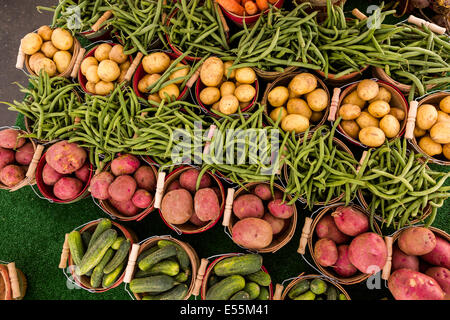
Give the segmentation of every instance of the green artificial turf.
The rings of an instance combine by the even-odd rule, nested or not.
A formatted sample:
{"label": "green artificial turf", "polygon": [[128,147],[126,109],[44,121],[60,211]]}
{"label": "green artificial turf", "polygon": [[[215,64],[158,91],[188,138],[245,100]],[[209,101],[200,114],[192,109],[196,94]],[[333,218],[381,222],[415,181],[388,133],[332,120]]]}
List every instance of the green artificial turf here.
{"label": "green artificial turf", "polygon": [[[123,284],[105,293],[95,294],[73,286],[58,267],[65,234],[90,221],[107,216],[101,209],[94,204],[90,197],[73,204],[64,205],[51,203],[39,197],[30,186],[12,193],[0,189],[0,260],[5,262],[14,261],[17,267],[24,272],[28,280],[28,287],[25,299],[35,300],[40,299],[58,300],[131,299]],[[140,222],[119,222],[135,232],[140,241],[155,235],[170,235],[188,243],[194,248],[200,258],[206,258],[225,253],[245,251],[234,244],[225,231],[220,222],[211,229],[201,234],[179,236],[162,222],[158,212],[154,211]],[[264,265],[272,277],[273,284],[280,283],[288,284],[288,280],[302,273],[317,274],[313,267],[309,253],[304,257],[309,261],[309,265],[297,251],[302,228],[304,223],[304,218],[311,215],[311,211],[305,210],[298,201],[298,221],[296,231],[291,241],[277,252],[263,254]],[[345,287],[353,300],[373,300],[391,296],[382,280],[380,289],[368,289],[366,282]],[[448,200],[439,211],[433,226],[450,232],[450,221],[448,215],[450,204]],[[360,156],[362,150],[352,149],[356,157]],[[448,170],[448,168],[432,165],[435,170]],[[23,128],[23,118],[19,116],[17,124]],[[348,2],[345,9],[349,10],[356,6]],[[368,5],[360,2],[359,8],[364,8]],[[386,230],[384,234],[390,234],[393,230]]]}

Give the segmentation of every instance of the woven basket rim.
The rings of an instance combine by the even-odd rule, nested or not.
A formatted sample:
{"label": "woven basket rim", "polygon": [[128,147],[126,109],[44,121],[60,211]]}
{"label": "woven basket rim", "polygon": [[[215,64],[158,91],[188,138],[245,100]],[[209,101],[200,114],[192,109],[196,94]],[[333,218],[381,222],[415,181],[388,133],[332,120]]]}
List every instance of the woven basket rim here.
{"label": "woven basket rim", "polygon": [[[396,87],[401,91],[405,93],[409,93],[411,89],[411,85],[404,84],[400,82],[395,80],[386,73],[383,69],[384,68],[376,67],[372,67],[372,73],[377,77],[387,82]],[[426,86],[426,90],[430,90],[436,86],[437,85],[431,84],[430,84]]]}
{"label": "woven basket rim", "polygon": [[[434,233],[437,233],[440,237],[444,238],[448,241],[450,241],[450,234],[446,232],[447,231],[431,226],[425,227],[430,230]],[[399,237],[405,230],[410,228],[421,227],[420,225],[410,225],[412,226],[407,226],[395,232],[392,236],[392,243],[394,244],[396,240],[398,240]]]}
{"label": "woven basket rim", "polygon": [[0,264],[0,300],[11,300],[12,292],[10,281],[9,282],[8,270],[6,266],[2,264]]}

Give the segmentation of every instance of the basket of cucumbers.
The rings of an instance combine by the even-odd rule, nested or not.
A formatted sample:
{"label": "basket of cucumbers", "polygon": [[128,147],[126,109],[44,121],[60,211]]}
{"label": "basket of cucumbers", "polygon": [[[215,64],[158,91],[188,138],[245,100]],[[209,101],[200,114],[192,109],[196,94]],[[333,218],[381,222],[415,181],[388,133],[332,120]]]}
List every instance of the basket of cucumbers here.
{"label": "basket of cucumbers", "polygon": [[195,283],[199,262],[198,256],[194,249],[188,244],[177,239],[167,236],[156,236],[145,240],[139,244],[135,244],[129,259],[124,282],[129,284],[129,289],[137,300],[187,300],[192,294]]}

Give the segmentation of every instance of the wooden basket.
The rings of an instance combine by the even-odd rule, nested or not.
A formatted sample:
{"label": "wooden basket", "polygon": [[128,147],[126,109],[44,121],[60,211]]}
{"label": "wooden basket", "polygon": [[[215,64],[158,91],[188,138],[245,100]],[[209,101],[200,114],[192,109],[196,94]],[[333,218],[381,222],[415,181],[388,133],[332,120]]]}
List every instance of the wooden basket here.
{"label": "wooden basket", "polygon": [[[208,287],[208,282],[210,275],[212,275],[214,267],[217,263],[226,258],[241,255],[241,253],[230,253],[221,255],[216,258],[209,264],[209,260],[205,259],[201,259],[201,264],[199,269],[193,294],[196,295],[201,295],[201,300],[205,300]],[[273,294],[273,288],[272,283],[269,286],[269,300],[272,300]],[[267,269],[263,265],[260,269],[266,273],[268,273]]]}
{"label": "wooden basket", "polygon": [[19,269],[17,269],[14,262],[12,262],[6,265],[0,263],[0,300],[22,300],[26,293],[27,285],[27,281],[26,277],[23,272]]}
{"label": "wooden basket", "polygon": [[[313,206],[321,206],[330,205],[339,202],[345,196],[345,192],[340,195],[330,200],[330,201],[326,203],[321,201],[310,204]],[[354,156],[352,152],[347,146],[347,145],[337,138],[333,136],[333,142],[338,145],[336,146],[346,152],[352,157],[354,158]],[[283,172],[285,181],[287,182],[289,181],[289,177],[288,166],[285,166]],[[299,200],[304,203],[308,202],[302,197],[300,197]]]}
{"label": "wooden basket", "polygon": [[[268,83],[261,102],[265,109],[265,113],[268,118],[272,107],[269,106],[268,97],[270,91],[274,88],[278,86],[282,86],[287,87],[289,83],[295,76],[307,72],[302,71],[298,72],[292,72],[294,71],[284,74],[278,77],[272,82]],[[324,124],[328,116],[330,105],[328,103],[328,107],[322,111],[323,113],[322,119],[318,123],[314,123],[314,125],[310,125],[310,131],[308,132],[312,132],[317,128]],[[315,76],[318,84],[317,88],[324,89],[328,97],[328,101],[330,101],[330,96],[328,88],[322,80]],[[300,133],[297,135],[301,135],[304,133]]]}
{"label": "wooden basket", "polygon": [[179,225],[173,225],[165,220],[161,211],[161,203],[167,188],[169,187],[171,183],[179,178],[182,173],[193,168],[193,167],[186,165],[182,165],[173,171],[166,177],[165,172],[159,172],[158,176],[157,189],[155,197],[155,206],[159,211],[162,220],[167,226],[178,233],[187,234],[195,234],[204,232],[214,227],[221,218],[225,209],[225,193],[223,185],[218,177],[217,177],[208,171],[204,172],[211,177],[212,187],[216,187],[219,189],[218,198],[220,206],[220,215],[214,220],[212,220],[202,226],[197,226],[189,222]]}
{"label": "wooden basket", "polygon": [[[305,219],[305,223],[303,228],[298,250],[297,252],[303,255],[305,254],[307,244],[311,256],[316,266],[322,274],[340,284],[347,285],[357,284],[366,280],[372,275],[369,274],[365,274],[359,271],[353,276],[345,278],[338,275],[332,271],[332,267],[323,267],[318,263],[314,254],[314,246],[313,242],[317,240],[317,236],[315,236],[315,229],[319,221],[332,210],[345,205],[345,203],[337,203],[332,206],[326,206],[320,211],[314,219],[307,217]],[[370,213],[365,210],[361,207],[352,203],[350,206],[370,217]],[[382,236],[382,232],[378,224],[374,223],[374,227],[377,233]]]}
{"label": "wooden basket", "polygon": [[272,300],[285,300],[290,299],[287,296],[289,292],[295,285],[301,281],[306,280],[320,279],[326,282],[327,282],[328,285],[332,285],[338,289],[342,294],[344,294],[347,300],[351,300],[350,296],[349,295],[343,287],[338,283],[333,282],[328,279],[328,278],[321,275],[314,275],[316,274],[308,275],[303,275],[303,273],[302,273],[288,284],[284,290],[283,285],[279,284],[277,284],[275,290],[274,299]]}
{"label": "wooden basket", "polygon": [[95,42],[101,40],[105,40],[109,38],[111,30],[107,27],[105,26],[101,26],[102,24],[112,17],[113,14],[111,10],[107,10],[109,11],[105,11],[103,15],[96,21],[94,25],[92,25],[91,29],[80,33],[80,35],[93,42]]}
{"label": "wooden basket", "polygon": [[[399,237],[404,230],[415,226],[410,226],[402,229],[396,232],[391,236],[385,238],[389,240],[389,241],[390,242],[386,241],[388,249],[388,262],[383,269],[382,273],[382,277],[384,280],[388,280],[390,276],[391,272],[392,264],[392,249],[395,242]],[[429,229],[436,235],[440,237],[445,239],[450,242],[450,234],[449,234],[443,230],[430,226],[427,228]]]}
{"label": "wooden basket", "polygon": [[[84,275],[82,276],[78,276],[75,271],[75,265],[73,261],[71,256],[70,251],[67,240],[69,234],[66,234],[66,239],[63,246],[59,268],[64,269],[67,267],[67,260],[69,265],[68,266],[72,277],[77,285],[91,292],[98,293],[102,293],[110,290],[119,286],[122,282],[124,278],[125,274],[125,267],[120,276],[110,287],[106,288],[93,288],[90,283],[90,278]],[[111,220],[112,224],[112,227],[118,231],[118,236],[122,236],[131,241],[131,246],[138,241],[137,237],[134,232],[127,227],[125,227]],[[89,232],[93,233],[98,224],[101,219],[90,222],[80,229],[80,233]],[[131,247],[129,253],[130,255]]]}
{"label": "wooden basket", "polygon": [[316,70],[316,73],[322,78],[325,83],[331,86],[341,86],[351,82],[359,80],[363,75],[365,71],[369,68],[369,66],[365,66],[358,71],[355,71],[337,78],[335,78],[335,74],[328,73],[328,75],[326,78],[324,72],[320,70]]}
{"label": "wooden basket", "polygon": [[[264,12],[260,12],[256,14],[252,15],[247,15],[241,16],[236,14],[229,11],[224,8],[219,4],[219,6],[225,16],[230,19],[233,23],[239,27],[243,27],[245,24],[248,28],[249,27],[253,24],[259,19],[262,14],[267,14],[267,13],[270,9],[265,10]],[[279,0],[273,4],[274,7],[279,9],[283,6],[284,0]]]}
{"label": "wooden basket", "polygon": [[417,111],[418,107],[424,104],[429,104],[437,106],[439,105],[440,100],[448,96],[450,96],[450,92],[437,92],[427,96],[419,101],[412,101],[410,104],[405,134],[405,138],[407,138],[415,151],[418,153],[423,154],[425,158],[431,162],[439,165],[448,166],[450,165],[450,160],[445,158],[442,154],[438,155],[432,157],[427,155],[420,147],[416,138],[414,135],[414,130],[416,121]]}
{"label": "wooden basket", "polygon": [[[408,113],[408,104],[406,99],[402,93],[396,87],[389,83],[382,81],[378,79],[372,79],[377,82],[379,86],[383,87],[391,93],[391,100],[389,103],[390,106],[402,109],[405,113],[405,117],[400,123],[400,129],[397,135],[389,140],[393,140],[403,135],[406,128],[406,116]],[[334,88],[333,95],[328,118],[329,121],[335,121],[338,116],[340,107],[342,106],[343,101],[346,96],[355,90],[358,85],[360,81],[359,81],[348,86],[343,90],[339,88]],[[359,141],[351,137],[345,132],[340,123],[337,127],[338,132],[342,135],[349,141],[353,144],[359,146],[363,148],[369,148]]]}
{"label": "wooden basket", "polygon": [[[193,293],[196,282],[197,274],[199,269],[200,261],[198,256],[196,252],[191,245],[185,242],[179,240],[170,236],[159,236],[155,237],[152,237],[140,244],[133,244],[129,258],[128,263],[125,274],[124,283],[130,283],[133,278],[134,274],[136,270],[136,261],[139,255],[146,250],[156,245],[159,240],[167,240],[172,241],[182,247],[185,251],[189,257],[191,265],[191,278],[187,295],[183,298],[187,301]],[[137,294],[133,293],[133,294],[137,300],[142,300],[144,294]]]}
{"label": "wooden basket", "polygon": [[[287,244],[292,238],[295,232],[298,216],[297,209],[294,203],[293,207],[294,213],[286,222],[284,229],[278,234],[274,236],[270,245],[264,248],[255,250],[250,249],[259,253],[274,253]],[[223,226],[227,227],[230,234],[233,232],[233,225],[239,220],[232,212],[233,201],[239,196],[244,194],[251,193],[251,191],[257,184],[265,184],[270,186],[270,183],[266,182],[254,182],[247,184],[236,191],[232,188],[228,189],[227,201],[223,222]],[[284,194],[284,188],[277,184],[274,184],[274,190],[281,190]],[[289,195],[286,196],[286,202],[293,198]]]}

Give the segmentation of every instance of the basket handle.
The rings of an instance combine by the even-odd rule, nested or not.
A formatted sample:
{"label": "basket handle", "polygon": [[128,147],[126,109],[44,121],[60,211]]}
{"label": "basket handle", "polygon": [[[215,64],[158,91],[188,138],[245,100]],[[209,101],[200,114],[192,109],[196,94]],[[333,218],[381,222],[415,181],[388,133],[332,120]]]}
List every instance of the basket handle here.
{"label": "basket handle", "polygon": [[273,300],[281,300],[281,298],[282,292],[284,288],[282,284],[276,284],[275,289],[274,295],[273,296]]}
{"label": "basket handle", "polygon": [[387,251],[387,259],[386,263],[383,268],[382,273],[382,279],[387,280],[389,279],[391,270],[392,262],[392,247],[393,241],[392,237],[388,236],[385,236],[385,240]]}
{"label": "basket handle", "polygon": [[141,61],[144,56],[142,52],[138,52],[135,58],[132,63],[128,69],[124,78],[124,81],[129,82],[135,72]]}
{"label": "basket handle", "polygon": [[111,17],[113,13],[110,9],[103,14],[91,28],[94,32],[100,31],[99,30],[102,23],[103,23]]}
{"label": "basket handle", "polygon": [[410,102],[410,106],[409,110],[408,115],[405,132],[405,138],[411,140],[414,138],[414,131],[417,113],[418,106],[418,102],[414,100]]}
{"label": "basket handle", "polygon": [[162,171],[158,173],[157,184],[155,196],[154,208],[159,209],[161,204],[164,188],[164,186],[166,174],[164,171]]}
{"label": "basket handle", "polygon": [[200,290],[204,277],[206,270],[206,268],[209,262],[207,259],[203,258],[201,261],[197,274],[195,281],[195,284],[193,290],[193,295],[197,296],[200,294]]}
{"label": "basket handle", "polygon": [[15,300],[21,297],[20,283],[19,283],[15,262],[11,262],[7,265],[9,277],[12,289],[12,296]]}
{"label": "basket handle", "polygon": [[67,266],[67,262],[70,249],[69,250],[68,238],[69,234],[67,232],[65,235],[65,240],[63,246],[63,248],[61,254],[59,266],[60,269],[65,269]]}
{"label": "basket handle", "polygon": [[354,8],[352,11],[353,16],[354,16],[360,20],[364,20],[367,19],[367,16],[363,13],[357,8]]}
{"label": "basket handle", "polygon": [[201,65],[192,75],[186,83],[185,87],[192,88],[198,79],[200,75],[200,73]]}
{"label": "basket handle", "polygon": [[78,73],[78,71],[81,65],[81,63],[86,52],[86,49],[81,47],[76,58],[76,60],[71,73],[70,76],[72,78],[76,78]]}
{"label": "basket handle", "polygon": [[44,149],[44,145],[37,145],[35,152],[34,152],[32,160],[29,166],[26,174],[26,178],[20,183],[10,189],[10,193],[18,190],[29,184],[32,184],[32,182],[35,177],[36,169],[42,155]]}
{"label": "basket handle", "polygon": [[356,170],[356,173],[358,173],[364,161],[367,156],[368,152],[366,149],[365,151],[363,151],[361,158],[359,162],[359,164]]}
{"label": "basket handle", "polygon": [[210,146],[212,137],[214,136],[214,133],[217,127],[215,125],[211,125],[208,132],[207,139],[203,152],[204,157],[205,156],[209,154]]}
{"label": "basket handle", "polygon": [[23,52],[21,44],[20,45],[18,51],[18,53],[16,63],[16,68],[19,69],[23,69],[25,60],[25,53]]}
{"label": "basket handle", "polygon": [[127,265],[124,276],[124,278],[123,282],[126,283],[130,283],[132,279],[131,280],[134,271],[140,247],[140,245],[135,243],[132,246]]}
{"label": "basket handle", "polygon": [[230,30],[226,20],[224,16],[222,11],[219,6],[217,0],[215,0],[214,3],[215,7],[216,5],[216,10],[218,11],[220,19],[224,28],[225,33],[229,33]]}
{"label": "basket handle", "polygon": [[303,227],[300,241],[298,250],[296,251],[300,254],[304,255],[308,239],[311,232],[311,225],[313,221],[310,217],[306,217],[305,219],[305,223]]}
{"label": "basket handle", "polygon": [[234,198],[235,190],[232,188],[228,188],[225,206],[223,220],[222,226],[228,227],[229,226],[232,210]]}
{"label": "basket handle", "polygon": [[333,94],[330,105],[330,109],[328,119],[328,121],[335,121],[336,119],[337,108],[338,106],[341,89],[339,88],[334,88],[333,93]]}
{"label": "basket handle", "polygon": [[446,30],[446,28],[440,26],[425,20],[417,17],[413,15],[410,15],[407,20],[408,22],[420,27],[425,26],[435,33],[442,35],[445,34]]}

